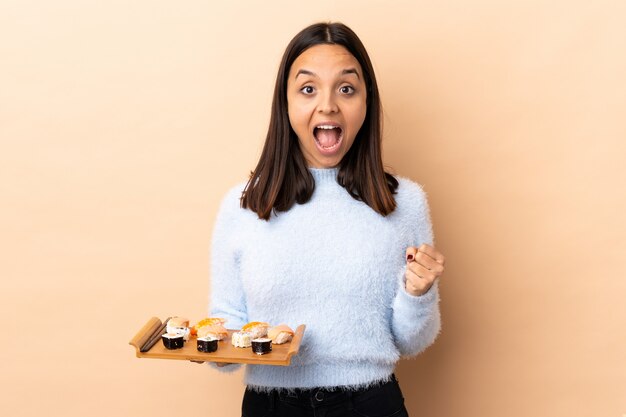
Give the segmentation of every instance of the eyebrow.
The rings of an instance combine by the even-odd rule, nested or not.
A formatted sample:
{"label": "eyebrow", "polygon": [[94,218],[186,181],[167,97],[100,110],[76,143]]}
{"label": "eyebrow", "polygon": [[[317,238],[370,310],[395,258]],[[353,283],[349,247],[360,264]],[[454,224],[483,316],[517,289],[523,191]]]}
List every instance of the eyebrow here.
{"label": "eyebrow", "polygon": [[[308,75],[316,77],[319,77],[315,73],[309,70],[305,69],[300,69],[297,73],[294,79],[297,79],[298,76],[302,74],[304,75]],[[341,75],[353,74],[357,76],[356,77],[360,79],[359,73],[358,72],[356,68],[347,68],[349,69],[344,69],[341,73]]]}
{"label": "eyebrow", "polygon": [[297,73],[294,79],[297,79],[298,76],[302,74],[306,75],[317,76],[316,74],[315,74],[311,71],[304,69],[300,69]]}
{"label": "eyebrow", "polygon": [[342,75],[350,74],[354,74],[355,75],[360,79],[359,73],[358,72],[356,68],[347,68],[349,69],[345,69],[342,71]]}

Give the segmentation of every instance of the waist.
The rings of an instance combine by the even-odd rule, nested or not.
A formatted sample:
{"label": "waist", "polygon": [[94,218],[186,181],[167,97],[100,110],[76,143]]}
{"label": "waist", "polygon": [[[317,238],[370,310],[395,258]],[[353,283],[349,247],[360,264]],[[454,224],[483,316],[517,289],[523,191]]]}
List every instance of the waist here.
{"label": "waist", "polygon": [[323,387],[334,391],[339,387],[353,389],[369,385],[374,381],[386,381],[394,371],[395,363],[347,361],[343,363],[316,363],[304,365],[298,365],[298,357],[294,357],[292,365],[286,366],[246,365],[245,384],[260,392],[267,392],[274,389],[285,389],[291,391],[298,389],[304,390]]}
{"label": "waist", "polygon": [[[330,405],[343,402],[350,401],[353,397],[357,398],[363,394],[380,387],[391,384],[397,384],[397,380],[394,373],[382,380],[375,381],[369,384],[354,387],[350,386],[323,387],[302,389],[302,388],[285,389],[283,388],[274,388],[264,394],[274,399],[284,402],[302,406],[312,406],[314,407]],[[255,389],[248,387],[248,390]]]}

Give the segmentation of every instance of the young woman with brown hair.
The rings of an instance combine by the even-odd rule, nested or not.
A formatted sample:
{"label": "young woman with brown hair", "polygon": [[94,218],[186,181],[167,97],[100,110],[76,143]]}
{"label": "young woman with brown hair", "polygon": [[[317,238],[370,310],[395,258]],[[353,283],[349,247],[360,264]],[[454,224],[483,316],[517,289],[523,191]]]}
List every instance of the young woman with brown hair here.
{"label": "young woman with brown hair", "polygon": [[[393,371],[400,356],[416,356],[434,341],[440,329],[438,279],[443,272],[444,256],[432,246],[432,229],[425,195],[421,187],[408,179],[393,176],[384,170],[381,151],[381,104],[373,68],[364,46],[353,31],[341,23],[318,23],[305,28],[289,43],[281,62],[275,86],[270,123],[262,154],[248,181],[231,189],[223,199],[214,229],[211,258],[211,315],[225,318],[229,328],[239,328],[251,320],[307,326],[299,354],[292,358],[291,366],[246,365],[245,381],[247,385],[242,407],[242,416],[407,416],[403,397]],[[222,372],[237,369],[238,365],[220,365]]]}

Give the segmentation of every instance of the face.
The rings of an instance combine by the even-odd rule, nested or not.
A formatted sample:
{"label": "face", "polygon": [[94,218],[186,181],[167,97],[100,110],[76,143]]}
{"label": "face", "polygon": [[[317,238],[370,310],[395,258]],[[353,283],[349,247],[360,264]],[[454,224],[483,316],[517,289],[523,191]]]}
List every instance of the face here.
{"label": "face", "polygon": [[342,46],[325,44],[311,47],[301,54],[293,63],[290,69],[287,85],[288,110],[290,123],[298,138],[300,147],[309,167],[316,168],[329,168],[338,166],[343,157],[351,147],[366,115],[366,86],[361,67],[355,57]]}

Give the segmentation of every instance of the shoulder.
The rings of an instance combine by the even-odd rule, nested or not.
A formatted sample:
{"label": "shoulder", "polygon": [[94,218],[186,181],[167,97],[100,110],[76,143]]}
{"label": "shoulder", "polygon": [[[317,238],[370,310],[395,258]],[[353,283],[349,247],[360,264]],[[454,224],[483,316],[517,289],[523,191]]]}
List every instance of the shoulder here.
{"label": "shoulder", "polygon": [[235,215],[239,212],[244,211],[241,207],[241,197],[247,183],[247,181],[242,181],[228,188],[222,197],[221,202],[219,207],[219,211],[218,215],[221,217],[227,217]]}
{"label": "shoulder", "polygon": [[395,176],[399,183],[395,197],[398,209],[404,210],[417,209],[424,209],[427,205],[427,196],[422,186],[410,179],[399,176]]}
{"label": "shoulder", "polygon": [[223,195],[215,216],[213,232],[213,239],[221,241],[223,246],[227,242],[232,242],[235,235],[241,228],[240,226],[246,215],[245,210],[241,208],[240,199],[243,191],[247,182],[242,182],[230,187]]}
{"label": "shoulder", "polygon": [[418,246],[422,243],[432,244],[433,238],[432,227],[430,219],[430,213],[426,193],[421,185],[407,178],[395,176],[399,183],[395,196],[396,202],[396,210],[392,214],[399,228],[407,237],[407,244],[414,246]]}
{"label": "shoulder", "polygon": [[222,202],[223,204],[227,204],[231,205],[235,202],[238,207],[243,192],[248,181],[242,181],[234,185],[229,188],[224,195]]}

